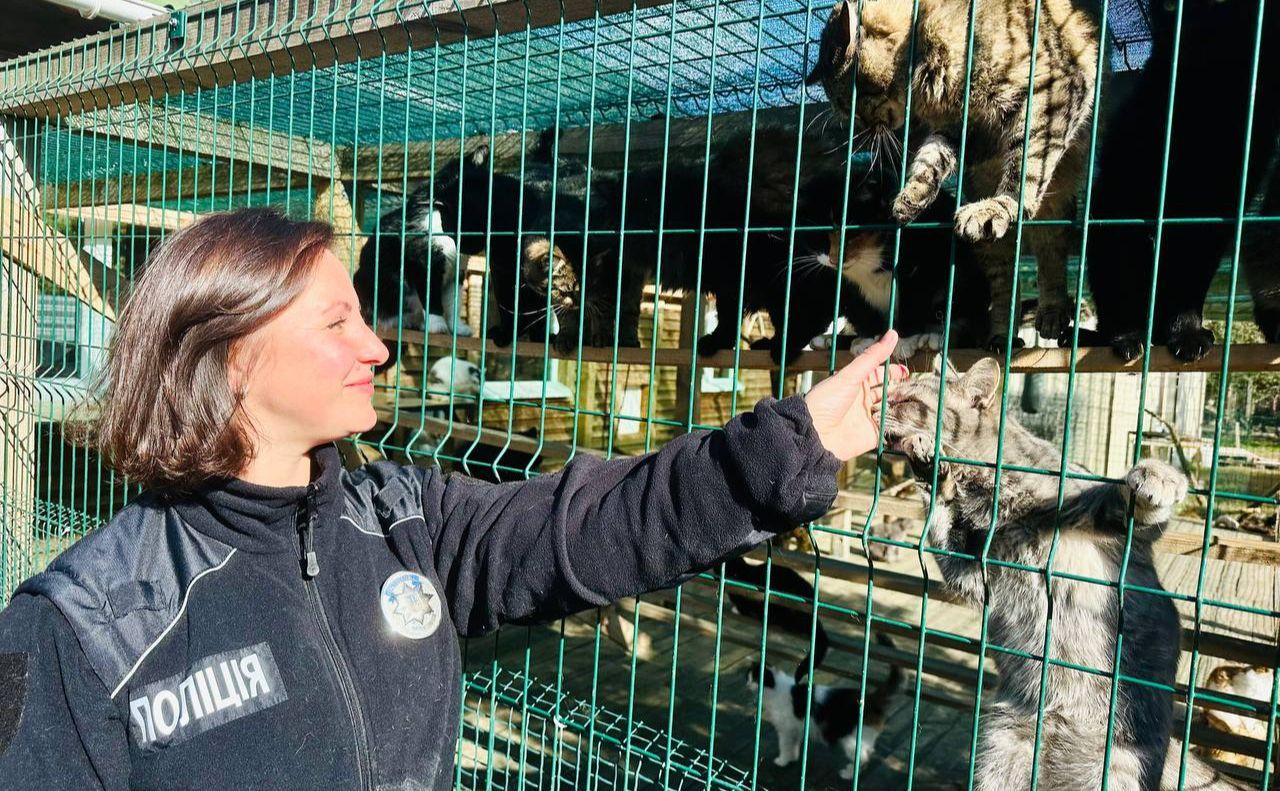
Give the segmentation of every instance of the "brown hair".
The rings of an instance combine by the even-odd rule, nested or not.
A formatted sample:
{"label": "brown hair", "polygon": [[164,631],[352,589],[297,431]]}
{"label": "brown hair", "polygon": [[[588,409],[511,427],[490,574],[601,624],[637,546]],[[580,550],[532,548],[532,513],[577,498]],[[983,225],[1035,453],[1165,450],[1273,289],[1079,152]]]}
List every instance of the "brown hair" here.
{"label": "brown hair", "polygon": [[240,472],[252,457],[251,429],[242,418],[242,393],[232,392],[227,366],[236,343],[284,310],[304,288],[314,263],[333,238],[328,223],[292,221],[275,210],[256,208],[206,216],[168,238],[151,256],[121,312],[98,388],[97,413],[83,428],[82,435],[119,472],[141,486],[189,490],[210,479],[231,477]]}

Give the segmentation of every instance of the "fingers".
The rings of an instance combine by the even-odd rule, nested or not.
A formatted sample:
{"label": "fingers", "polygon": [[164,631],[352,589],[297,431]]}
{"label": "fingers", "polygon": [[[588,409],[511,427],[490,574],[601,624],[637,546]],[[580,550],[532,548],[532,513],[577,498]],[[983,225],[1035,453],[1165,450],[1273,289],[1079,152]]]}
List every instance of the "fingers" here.
{"label": "fingers", "polygon": [[849,364],[835,374],[835,378],[842,380],[846,384],[861,384],[880,369],[884,362],[889,358],[897,343],[898,337],[896,331],[889,329],[876,343],[869,347]]}

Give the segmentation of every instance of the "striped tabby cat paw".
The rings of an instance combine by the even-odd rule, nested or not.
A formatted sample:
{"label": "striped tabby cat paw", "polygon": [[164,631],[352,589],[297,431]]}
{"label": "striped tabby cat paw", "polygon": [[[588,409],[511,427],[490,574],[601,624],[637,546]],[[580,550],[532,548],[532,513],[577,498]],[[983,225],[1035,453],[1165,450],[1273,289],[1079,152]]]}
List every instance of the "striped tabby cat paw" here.
{"label": "striped tabby cat paw", "polygon": [[960,237],[973,242],[992,241],[1003,237],[1015,220],[1017,209],[1017,200],[1003,194],[975,202],[960,207],[955,214],[955,231]]}

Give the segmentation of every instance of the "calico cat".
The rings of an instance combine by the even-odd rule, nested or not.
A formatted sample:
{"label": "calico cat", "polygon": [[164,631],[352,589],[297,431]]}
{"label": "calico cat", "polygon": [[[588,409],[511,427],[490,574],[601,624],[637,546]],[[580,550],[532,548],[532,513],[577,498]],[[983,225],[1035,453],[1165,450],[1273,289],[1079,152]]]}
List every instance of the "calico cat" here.
{"label": "calico cat", "polygon": [[[893,325],[902,337],[894,357],[908,358],[921,349],[940,350],[950,298],[950,343],[952,348],[972,347],[985,342],[990,334],[989,306],[990,294],[981,266],[967,247],[954,245],[946,228],[906,228],[898,235],[888,230],[854,229],[845,232],[843,256],[838,254],[840,231],[834,230],[831,235],[831,254],[824,262],[837,261],[849,292],[842,311],[856,335],[867,343],[880,337],[889,327],[890,298],[896,296]],[[889,193],[876,179],[868,179],[851,200],[848,221],[850,225],[884,223],[889,219]],[[940,201],[924,209],[920,218],[928,222],[948,221],[950,212]],[[955,258],[955,278],[951,283],[950,270],[953,251]],[[895,275],[893,264],[896,243],[898,264]]]}
{"label": "calico cat", "polygon": [[[765,565],[751,563],[740,557],[726,562],[724,570],[727,579],[756,586],[763,593],[768,572],[769,591],[785,593],[809,602],[815,601],[815,589],[806,579],[793,569],[775,562],[768,571]],[[771,629],[780,629],[808,641],[813,627],[812,616],[804,611],[803,607],[789,600],[775,599],[769,606],[769,625]],[[792,679],[798,684],[808,675],[810,666],[819,667],[824,660],[829,649],[829,638],[819,619],[813,632],[813,650],[802,658],[795,668]],[[737,586],[726,585],[726,593],[737,613],[763,622],[765,613],[763,599],[750,595]]]}
{"label": "calico cat", "polygon": [[[1203,357],[1214,344],[1214,335],[1203,325],[1202,311],[1208,289],[1233,239],[1243,168],[1243,145],[1249,108],[1253,107],[1253,135],[1246,190],[1252,196],[1275,150],[1280,124],[1280,15],[1269,8],[1264,17],[1256,96],[1251,100],[1250,89],[1259,2],[1255,0],[1182,0],[1182,29],[1163,207],[1165,218],[1232,218],[1224,223],[1165,224],[1163,230],[1154,308],[1153,344],[1166,344],[1175,358],[1190,361]],[[1092,200],[1094,219],[1154,219],[1160,207],[1177,7],[1174,3],[1157,0],[1150,5],[1152,52],[1127,101],[1117,102],[1101,147]],[[1122,359],[1131,360],[1143,355],[1154,257],[1154,228],[1150,225],[1093,225],[1087,251],[1087,277],[1098,315],[1097,334],[1085,338],[1086,343],[1111,346]],[[1268,312],[1280,299],[1264,297],[1276,283],[1274,244],[1258,226],[1246,226],[1245,243],[1255,242],[1257,268],[1245,267],[1257,294],[1262,293],[1264,331],[1276,332],[1277,312]]]}
{"label": "calico cat", "polygon": [[[843,0],[835,6],[821,37],[818,59],[805,84],[822,84],[833,108],[846,120],[853,114],[874,132],[873,140],[893,139],[905,121],[908,80],[913,88],[912,117],[928,128],[910,163],[905,185],[893,201],[893,217],[903,225],[915,220],[938,199],[942,186],[959,165],[956,145],[967,119],[969,131],[964,183],[983,198],[961,205],[953,216],[956,234],[974,244],[992,286],[992,346],[1001,348],[1012,331],[1008,318],[1013,286],[1014,244],[1006,235],[1015,220],[1020,196],[1027,218],[1071,218],[1082,163],[1083,135],[1091,114],[1098,55],[1097,28],[1090,16],[1067,0],[976,4],[972,81],[965,92],[970,3],[953,0],[919,0],[917,21],[912,25],[916,0]],[[1025,238],[1037,258],[1039,301],[1035,326],[1042,335],[1056,339],[1066,330],[1074,310],[1065,288],[1065,264],[1069,236],[1058,226],[1026,229]],[[1039,19],[1034,88],[1027,96],[1035,18]],[[914,63],[906,62],[914,40]],[[851,108],[856,84],[858,107]]]}
{"label": "calico cat", "polygon": [[[809,709],[811,734],[842,754],[850,762],[840,770],[840,778],[847,780],[853,779],[855,757],[860,747],[860,762],[865,765],[873,753],[876,741],[883,728],[890,702],[903,683],[903,673],[898,666],[890,664],[887,679],[867,694],[860,741],[857,732],[859,717],[859,688],[830,686],[818,684],[812,686],[812,703]],[[773,764],[782,768],[799,759],[803,745],[804,719],[810,692],[809,684],[777,672],[767,665],[762,670],[757,660],[748,669],[747,686],[754,693],[763,685],[763,716],[777,731],[779,754]],[[883,633],[876,633],[875,640],[882,645],[893,648],[893,642]]]}
{"label": "calico cat", "polygon": [[[1186,478],[1165,463],[1146,458],[1129,471],[1123,484],[1068,479],[1062,511],[1057,511],[1058,476],[1004,470],[989,558],[1044,568],[1056,525],[1061,529],[1054,570],[1095,579],[1117,581],[1125,550],[1128,507],[1133,505],[1134,529],[1125,582],[1148,590],[1163,591],[1151,550],[1187,489]],[[995,702],[983,710],[974,787],[983,791],[1029,787],[1038,712],[1043,712],[1043,735],[1039,755],[1042,788],[1098,788],[1102,782],[1112,679],[1059,666],[1049,667],[1044,707],[1039,706],[1041,662],[1004,652],[993,656],[1001,674]],[[1111,672],[1117,631],[1124,635],[1121,674],[1173,687],[1179,654],[1180,623],[1171,599],[1139,590],[1126,591],[1122,610],[1114,587],[1058,577],[1053,584],[1051,657],[1075,665]],[[1035,656],[1043,654],[1049,608],[1044,575],[940,553],[935,558],[947,585],[965,600],[988,611],[992,643]],[[1121,682],[1118,693],[1108,786],[1116,790],[1160,788],[1172,721],[1172,694],[1150,686]],[[938,461],[933,518],[926,528],[933,547],[973,556],[981,555],[988,539],[995,502],[993,469]],[[941,442],[947,456],[994,463],[999,435],[1001,366],[993,359],[985,358],[946,385]],[[939,399],[940,377],[926,375],[896,384],[889,390],[885,418],[886,445],[906,455],[917,478],[929,485],[936,456],[934,434]],[[1053,470],[1061,450],[1007,418],[1003,430],[1004,464]],[[1193,776],[1211,776],[1212,771],[1200,764]]]}

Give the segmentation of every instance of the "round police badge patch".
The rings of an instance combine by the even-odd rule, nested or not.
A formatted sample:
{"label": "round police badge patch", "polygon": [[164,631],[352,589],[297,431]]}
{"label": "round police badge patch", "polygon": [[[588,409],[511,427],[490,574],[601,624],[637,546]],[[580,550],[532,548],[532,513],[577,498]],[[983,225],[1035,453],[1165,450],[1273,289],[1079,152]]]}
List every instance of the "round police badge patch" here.
{"label": "round police badge patch", "polygon": [[399,571],[389,576],[382,585],[380,601],[383,618],[396,634],[412,639],[422,639],[434,633],[441,622],[441,601],[430,580],[417,572]]}

